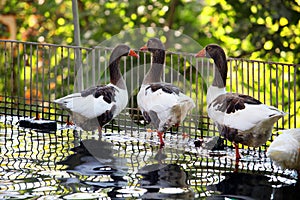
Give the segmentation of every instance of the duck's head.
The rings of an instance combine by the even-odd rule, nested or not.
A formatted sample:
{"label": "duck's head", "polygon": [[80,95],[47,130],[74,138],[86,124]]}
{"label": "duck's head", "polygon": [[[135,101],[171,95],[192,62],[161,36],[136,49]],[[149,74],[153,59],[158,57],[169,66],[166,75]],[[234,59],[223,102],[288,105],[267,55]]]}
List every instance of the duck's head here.
{"label": "duck's head", "polygon": [[117,61],[123,56],[131,56],[139,58],[138,54],[127,45],[123,44],[120,44],[116,46],[112,51],[110,58],[110,64]]}
{"label": "duck's head", "polygon": [[165,48],[162,42],[157,38],[152,38],[150,39],[149,39],[146,45],[140,48],[141,51],[149,51],[152,55],[152,60],[151,67],[149,71],[146,75],[143,81],[143,84],[146,84],[156,82],[161,82],[161,78],[163,71],[163,66],[165,59]]}
{"label": "duck's head", "polygon": [[152,53],[154,53],[158,51],[162,51],[161,50],[165,51],[165,47],[163,43],[157,38],[152,38],[150,39],[149,39],[146,45],[140,48],[141,51],[148,51]]}
{"label": "duck's head", "polygon": [[217,59],[221,58],[226,60],[226,56],[224,50],[219,45],[215,44],[210,44],[208,45],[196,54],[195,57],[209,57],[216,61]]}
{"label": "duck's head", "polygon": [[223,49],[219,45],[215,44],[209,44],[201,50],[194,56],[197,57],[209,57],[213,59],[216,66],[215,71],[216,69],[216,73],[215,75],[213,84],[214,86],[218,86],[220,88],[226,86],[226,80],[228,67],[227,66],[227,61],[225,53]]}
{"label": "duck's head", "polygon": [[138,54],[127,45],[123,44],[120,44],[118,45],[113,49],[112,54],[115,54],[119,56],[119,57],[126,56],[131,56],[139,58],[137,57],[139,57]]}

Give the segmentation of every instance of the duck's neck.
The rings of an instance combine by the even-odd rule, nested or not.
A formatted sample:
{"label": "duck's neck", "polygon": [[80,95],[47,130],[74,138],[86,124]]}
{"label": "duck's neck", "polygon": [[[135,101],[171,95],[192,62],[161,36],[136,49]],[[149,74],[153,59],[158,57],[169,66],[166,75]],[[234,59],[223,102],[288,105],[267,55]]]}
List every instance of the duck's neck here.
{"label": "duck's neck", "polygon": [[207,105],[208,105],[216,98],[220,95],[226,93],[226,84],[227,72],[228,68],[227,67],[227,63],[226,56],[222,54],[218,54],[217,56],[213,58],[214,60],[215,65],[216,65],[214,69],[214,77],[212,85],[208,88],[207,95]]}
{"label": "duck's neck", "polygon": [[163,74],[163,66],[165,58],[165,51],[163,50],[156,50],[152,55],[152,63],[150,69],[146,75],[143,81],[143,84],[147,84],[157,82],[161,82],[162,72]]}
{"label": "duck's neck", "polygon": [[227,69],[228,71],[227,62],[225,55],[219,54],[217,56],[213,58],[216,66],[215,65],[215,70],[214,77],[212,85],[213,86],[220,88],[224,88],[226,87]]}
{"label": "duck's neck", "polygon": [[210,105],[212,101],[218,97],[219,95],[227,93],[226,92],[226,91],[225,87],[221,88],[217,87],[212,85],[212,86],[209,87],[207,91],[207,105]]}
{"label": "duck's neck", "polygon": [[110,60],[109,68],[110,74],[110,82],[118,87],[122,89],[126,89],[126,84],[122,76],[119,66],[121,57],[119,57],[113,60]]}

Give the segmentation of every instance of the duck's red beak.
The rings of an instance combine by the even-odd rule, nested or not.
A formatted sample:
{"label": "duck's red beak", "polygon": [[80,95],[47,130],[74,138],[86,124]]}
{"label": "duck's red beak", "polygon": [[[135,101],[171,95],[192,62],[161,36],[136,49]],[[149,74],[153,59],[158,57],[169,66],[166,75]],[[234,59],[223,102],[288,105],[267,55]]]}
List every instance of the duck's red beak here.
{"label": "duck's red beak", "polygon": [[147,51],[148,49],[148,47],[146,45],[142,47],[139,49],[142,51]]}
{"label": "duck's red beak", "polygon": [[128,55],[131,56],[138,58],[139,58],[139,55],[133,50],[131,48]]}
{"label": "duck's red beak", "polygon": [[195,57],[206,57],[206,52],[205,48],[203,49],[196,54]]}

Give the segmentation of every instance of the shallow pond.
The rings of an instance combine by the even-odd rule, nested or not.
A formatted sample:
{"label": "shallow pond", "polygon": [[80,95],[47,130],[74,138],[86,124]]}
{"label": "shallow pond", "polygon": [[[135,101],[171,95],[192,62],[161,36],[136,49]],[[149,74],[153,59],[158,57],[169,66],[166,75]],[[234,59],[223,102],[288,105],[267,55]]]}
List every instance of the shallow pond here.
{"label": "shallow pond", "polygon": [[0,199],[7,199],[202,199],[300,199],[300,187],[295,178],[294,171],[282,171],[272,164],[268,159],[256,152],[247,150],[238,166],[235,166],[234,151],[228,147],[223,150],[212,151],[202,147],[195,147],[195,141],[186,136],[167,134],[165,139],[166,143],[165,147],[160,149],[156,134],[151,132],[120,131],[118,132],[106,131],[100,139],[98,133],[81,131],[72,127],[61,127],[56,131],[43,131],[20,127],[14,118],[1,116],[0,129],[1,156],[0,161]]}

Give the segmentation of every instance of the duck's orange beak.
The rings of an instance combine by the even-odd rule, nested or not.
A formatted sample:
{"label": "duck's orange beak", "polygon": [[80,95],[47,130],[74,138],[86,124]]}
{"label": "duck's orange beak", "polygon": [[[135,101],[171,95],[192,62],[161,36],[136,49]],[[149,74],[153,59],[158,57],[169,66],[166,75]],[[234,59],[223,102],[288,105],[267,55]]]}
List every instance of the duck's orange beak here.
{"label": "duck's orange beak", "polygon": [[195,57],[206,57],[206,52],[205,48],[203,49],[196,54]]}
{"label": "duck's orange beak", "polygon": [[146,45],[142,47],[139,49],[142,51],[147,51],[148,49],[148,47]]}
{"label": "duck's orange beak", "polygon": [[139,55],[133,50],[131,48],[128,55],[131,56],[138,58],[139,58]]}

